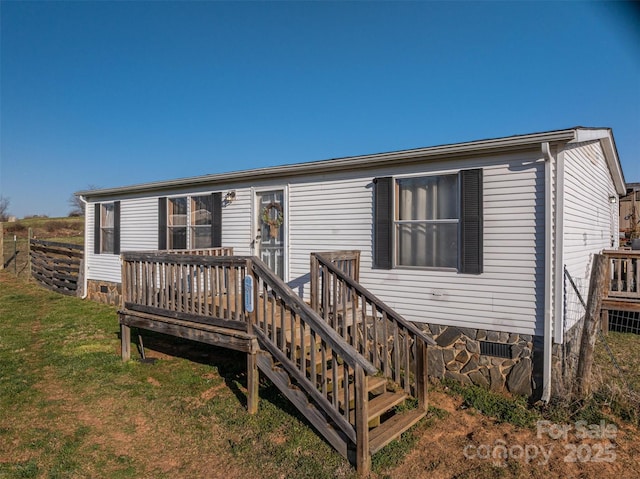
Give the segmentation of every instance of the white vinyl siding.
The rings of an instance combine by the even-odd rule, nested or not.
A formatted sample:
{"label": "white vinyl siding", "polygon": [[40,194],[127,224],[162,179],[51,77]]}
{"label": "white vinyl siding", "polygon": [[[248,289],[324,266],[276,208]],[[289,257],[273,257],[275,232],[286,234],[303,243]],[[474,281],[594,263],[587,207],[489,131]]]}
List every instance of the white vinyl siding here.
{"label": "white vinyl siding", "polygon": [[[290,184],[290,279],[298,292],[304,284],[304,296],[308,295],[309,254],[314,251],[361,249],[361,283],[410,320],[531,334],[542,334],[542,313],[544,278],[544,163],[530,156],[525,163],[519,158],[510,163],[504,163],[505,159],[482,162],[484,175],[484,272],[479,275],[466,275],[451,271],[407,270],[400,269],[380,270],[371,268],[372,222],[372,178],[392,174],[391,170],[377,170],[371,176],[331,179],[326,175],[316,181],[310,178]],[[403,170],[402,174],[437,171],[438,165],[422,166]],[[475,162],[461,162],[454,166],[461,168],[478,167]]]}
{"label": "white vinyl siding", "polygon": [[[316,251],[361,249],[361,283],[411,321],[531,334],[543,334],[544,278],[544,164],[539,154],[531,152],[475,159],[425,163],[352,172],[333,172],[315,176],[295,177],[288,179],[289,247],[289,283],[308,300],[309,270],[309,253]],[[454,271],[399,269],[386,270],[372,269],[373,178],[384,176],[452,173],[469,168],[483,168],[484,272],[478,275],[461,274]],[[187,194],[194,195],[212,192],[204,188],[189,190],[185,188],[148,197],[121,198],[121,250],[153,250],[158,248],[158,197]],[[235,200],[222,207],[222,246],[231,246],[237,255],[252,255],[252,185],[262,189],[284,184],[282,180],[253,184],[229,184],[215,191],[236,191]],[[101,257],[89,255],[89,279],[120,282],[120,265],[118,256]]]}
{"label": "white vinyl siding", "polygon": [[[617,195],[599,140],[569,145],[565,148],[564,159],[564,236],[563,261],[585,299],[587,294],[592,255],[607,249],[618,247],[618,203],[610,203],[609,196]],[[565,331],[581,318],[574,314],[568,314],[565,323]],[[568,294],[571,286],[567,283]],[[569,297],[572,302],[578,299]]]}
{"label": "white vinyl siding", "polygon": [[[158,223],[157,198],[141,198],[125,199],[121,201],[120,212],[120,251],[147,250],[157,250]],[[93,255],[93,235],[88,235],[86,239],[88,243],[87,248],[90,257],[87,275],[88,279],[116,282],[121,282],[121,268],[119,255]],[[88,231],[93,231],[93,215],[87,215]],[[93,207],[90,203],[88,208]]]}
{"label": "white vinyl siding", "polygon": [[235,199],[229,204],[222,207],[222,238],[221,245],[224,247],[233,247],[235,255],[250,255],[251,251],[252,235],[251,231],[252,225],[252,210],[251,206],[252,200],[252,193],[250,187],[244,187],[235,189],[236,193]]}

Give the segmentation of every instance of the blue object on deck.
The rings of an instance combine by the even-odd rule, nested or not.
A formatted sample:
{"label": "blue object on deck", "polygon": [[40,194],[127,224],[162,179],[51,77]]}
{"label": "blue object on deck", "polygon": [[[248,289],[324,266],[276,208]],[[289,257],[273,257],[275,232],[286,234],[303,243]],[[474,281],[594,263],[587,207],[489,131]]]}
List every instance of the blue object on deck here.
{"label": "blue object on deck", "polygon": [[247,275],[244,279],[244,306],[246,311],[250,313],[254,311],[254,302],[253,300],[254,294],[253,295],[254,287],[253,277]]}

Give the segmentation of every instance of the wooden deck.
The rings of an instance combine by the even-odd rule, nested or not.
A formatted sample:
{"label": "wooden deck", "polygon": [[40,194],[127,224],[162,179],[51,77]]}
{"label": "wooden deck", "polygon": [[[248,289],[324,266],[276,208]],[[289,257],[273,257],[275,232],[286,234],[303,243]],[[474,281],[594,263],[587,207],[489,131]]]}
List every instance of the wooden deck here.
{"label": "wooden deck", "polygon": [[[356,282],[359,253],[343,252],[332,255],[317,254],[312,261],[312,289],[315,293],[315,309],[300,298],[258,258],[249,257],[157,252],[129,252],[122,254],[123,301],[119,313],[121,329],[123,359],[130,359],[131,327],[145,329],[244,352],[247,356],[248,409],[251,414],[257,412],[259,370],[271,380],[338,452],[353,462],[361,473],[369,472],[371,456],[423,417],[427,411],[426,346],[434,342]],[[418,407],[410,410],[396,408],[412,396],[417,399]]]}
{"label": "wooden deck", "polygon": [[612,312],[623,312],[640,313],[640,251],[626,250],[609,250],[602,252],[608,261],[607,283],[606,283],[604,296],[602,300],[602,328],[605,333],[609,328],[609,318]]}

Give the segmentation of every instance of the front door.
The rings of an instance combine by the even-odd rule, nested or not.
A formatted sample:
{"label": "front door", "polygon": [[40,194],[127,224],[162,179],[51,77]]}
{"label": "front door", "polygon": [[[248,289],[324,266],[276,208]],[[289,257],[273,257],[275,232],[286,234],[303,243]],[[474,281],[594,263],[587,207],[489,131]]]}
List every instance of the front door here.
{"label": "front door", "polygon": [[277,190],[263,191],[256,192],[256,236],[255,240],[257,256],[268,265],[271,270],[281,278],[285,280],[285,244],[287,220],[284,199],[284,191],[281,189]]}

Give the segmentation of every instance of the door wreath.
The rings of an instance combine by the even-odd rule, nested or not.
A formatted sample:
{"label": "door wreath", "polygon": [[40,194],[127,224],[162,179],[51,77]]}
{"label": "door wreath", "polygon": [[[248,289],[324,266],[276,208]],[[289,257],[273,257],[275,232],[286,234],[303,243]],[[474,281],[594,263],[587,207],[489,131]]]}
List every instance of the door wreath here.
{"label": "door wreath", "polygon": [[[269,226],[270,230],[270,236],[273,238],[277,238],[279,233],[279,228],[283,223],[284,219],[282,205],[274,201],[273,201],[267,205],[263,208],[261,218],[263,223]],[[271,212],[275,210],[275,215]]]}

